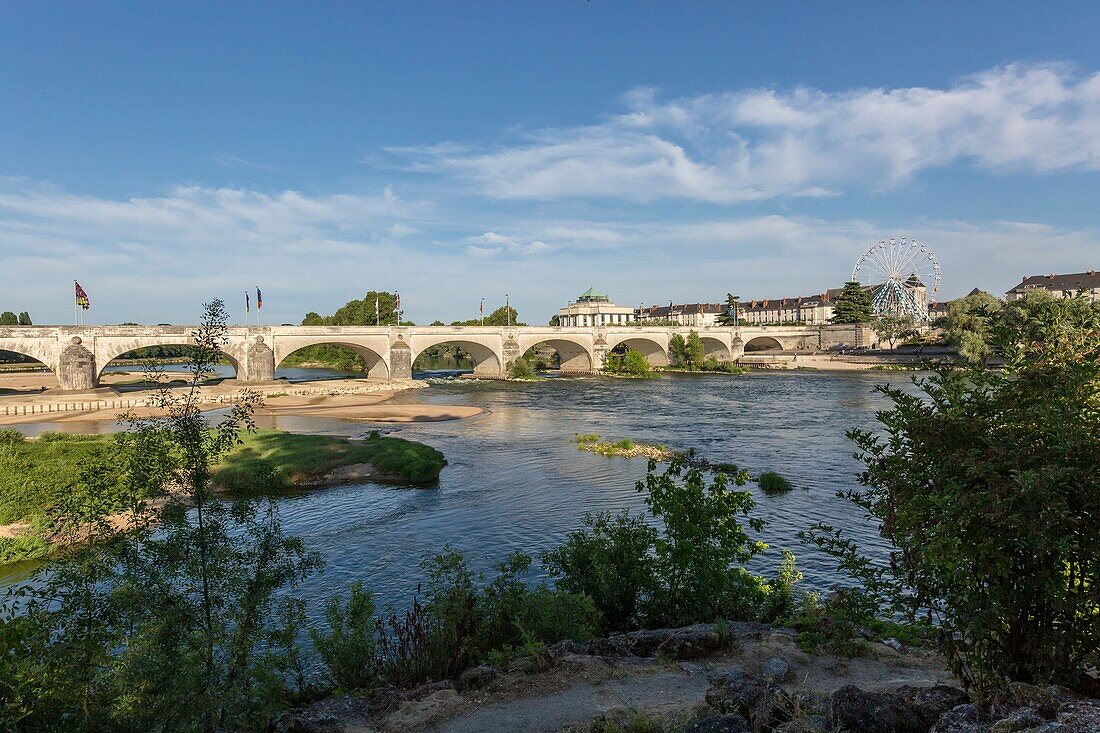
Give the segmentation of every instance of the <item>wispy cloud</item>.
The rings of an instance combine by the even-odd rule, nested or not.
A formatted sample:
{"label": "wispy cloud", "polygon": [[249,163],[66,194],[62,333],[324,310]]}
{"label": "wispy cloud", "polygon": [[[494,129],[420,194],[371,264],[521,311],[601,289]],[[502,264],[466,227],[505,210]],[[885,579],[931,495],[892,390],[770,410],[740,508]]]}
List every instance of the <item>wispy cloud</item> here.
{"label": "wispy cloud", "polygon": [[974,74],[945,89],[916,87],[860,89],[836,92],[801,87],[790,90],[751,89],[662,101],[653,88],[638,88],[624,95],[625,112],[586,126],[534,130],[513,141],[480,151],[455,143],[389,149],[414,170],[448,173],[476,182],[487,195],[504,199],[552,199],[594,196],[643,202],[670,197],[726,204],[784,196],[829,196],[852,186],[875,188],[895,186],[923,170],[963,161],[997,173],[1023,170],[1040,173],[1100,169],[1100,74],[1080,75],[1066,65],[1017,63]]}
{"label": "wispy cloud", "polygon": [[247,160],[238,156],[226,153],[221,153],[212,157],[213,162],[228,168],[259,170],[269,172],[274,172],[281,171],[281,168],[274,166],[255,162]]}

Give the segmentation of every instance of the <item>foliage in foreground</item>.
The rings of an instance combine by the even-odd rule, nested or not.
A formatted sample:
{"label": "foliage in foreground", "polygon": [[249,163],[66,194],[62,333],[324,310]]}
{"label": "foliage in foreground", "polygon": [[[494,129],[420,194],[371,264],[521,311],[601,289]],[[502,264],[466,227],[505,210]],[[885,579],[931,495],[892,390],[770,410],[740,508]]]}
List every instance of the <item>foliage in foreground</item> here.
{"label": "foliage in foreground", "polygon": [[[202,375],[217,358],[225,340],[226,312],[217,300],[206,308],[190,367],[191,388],[180,393],[165,389],[154,396],[162,414],[154,418],[132,418],[124,440],[134,447],[102,463],[83,465],[81,479],[90,489],[59,502],[57,531],[65,536],[65,554],[38,572],[31,583],[10,589],[0,613],[0,718],[12,730],[158,730],[195,731],[260,729],[269,716],[293,699],[295,681],[302,682],[305,674],[294,638],[302,617],[301,603],[278,592],[294,585],[319,568],[319,557],[282,532],[276,505],[268,498],[249,496],[227,504],[212,496],[211,470],[251,426],[255,397],[249,394],[212,428],[199,408],[196,391]],[[115,511],[116,485],[126,500],[127,531],[119,532],[106,518]]]}
{"label": "foliage in foreground", "polygon": [[1100,414],[1100,307],[1080,301],[1040,298],[1020,310],[1021,318],[989,317],[989,340],[1006,361],[1004,370],[941,368],[934,376],[916,381],[920,394],[883,386],[894,406],[879,415],[886,436],[858,429],[849,433],[867,470],[860,477],[867,491],[841,494],[879,521],[880,533],[895,547],[889,567],[873,566],[841,531],[820,524],[804,536],[836,557],[842,569],[861,581],[867,614],[916,620],[924,616],[936,622],[939,642],[959,677],[980,695],[1007,681],[1077,683],[1084,664],[1095,664],[1100,642]]}
{"label": "foliage in foreground", "polygon": [[646,518],[625,512],[615,515],[604,513],[586,516],[583,529],[571,533],[563,545],[539,556],[561,589],[590,596],[603,616],[608,629],[621,629],[636,624],[652,628],[722,620],[770,618],[780,587],[748,572],[742,566],[767,546],[749,537],[746,526],[758,532],[764,526],[761,519],[747,518],[755,503],[749,491],[731,490],[730,483],[741,487],[750,479],[746,471],[717,472],[708,484],[703,468],[692,466],[686,457],[676,457],[665,471],[659,473],[651,460],[646,480],[638,483],[637,490],[645,494],[651,518],[660,520],[660,528],[652,526]]}

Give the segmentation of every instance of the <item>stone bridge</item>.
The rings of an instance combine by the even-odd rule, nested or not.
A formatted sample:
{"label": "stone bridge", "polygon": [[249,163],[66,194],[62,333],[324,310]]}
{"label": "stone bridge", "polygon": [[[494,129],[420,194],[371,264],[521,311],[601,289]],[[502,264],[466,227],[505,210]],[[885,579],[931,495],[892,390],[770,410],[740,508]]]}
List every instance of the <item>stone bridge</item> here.
{"label": "stone bridge", "polygon": [[[363,357],[372,378],[411,379],[413,362],[425,349],[442,344],[457,345],[473,357],[475,375],[498,377],[505,375],[512,363],[529,349],[541,345],[559,352],[562,372],[584,373],[602,370],[607,353],[619,346],[640,350],[655,367],[669,364],[668,343],[676,332],[686,337],[692,328],[628,326],[612,327],[501,327],[415,326],[399,327],[262,326],[229,328],[224,353],[242,383],[272,382],[276,368],[292,353],[309,345],[332,344],[350,348]],[[30,326],[26,327],[0,327],[0,349],[35,358],[54,372],[63,390],[86,390],[98,387],[101,372],[115,358],[140,347],[193,344],[194,326]],[[708,355],[723,361],[738,360],[747,350],[816,349],[830,345],[829,326],[766,327],[723,327],[696,329]]]}

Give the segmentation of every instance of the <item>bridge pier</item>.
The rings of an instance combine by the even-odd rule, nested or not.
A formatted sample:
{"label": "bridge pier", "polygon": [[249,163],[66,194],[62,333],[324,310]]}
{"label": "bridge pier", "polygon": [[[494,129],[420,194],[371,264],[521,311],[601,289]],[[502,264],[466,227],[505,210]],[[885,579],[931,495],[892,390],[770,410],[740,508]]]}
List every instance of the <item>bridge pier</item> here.
{"label": "bridge pier", "polygon": [[86,391],[98,387],[97,369],[94,355],[88,349],[83,346],[81,337],[75,336],[70,339],[70,345],[63,350],[59,357],[56,375],[61,389],[68,391]]}
{"label": "bridge pier", "polygon": [[[390,347],[390,360],[389,377],[395,379],[413,379],[413,361],[412,352],[409,346],[402,341],[398,341]],[[371,376],[374,376],[375,370],[378,366],[371,370]]]}
{"label": "bridge pier", "polygon": [[247,349],[244,361],[241,367],[241,372],[237,376],[238,381],[254,383],[274,382],[275,362],[273,350],[264,341],[264,336],[256,336],[253,344]]}

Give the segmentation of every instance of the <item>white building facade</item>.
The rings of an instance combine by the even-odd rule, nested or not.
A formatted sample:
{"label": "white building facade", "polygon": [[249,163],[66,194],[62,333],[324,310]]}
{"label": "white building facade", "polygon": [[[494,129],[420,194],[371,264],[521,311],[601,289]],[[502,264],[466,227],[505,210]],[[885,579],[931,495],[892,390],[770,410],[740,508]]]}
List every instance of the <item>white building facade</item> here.
{"label": "white building facade", "polygon": [[557,317],[559,326],[580,327],[620,325],[635,322],[635,309],[628,307],[618,306],[609,300],[608,296],[598,292],[593,288],[589,288],[574,301],[558,311]]}

